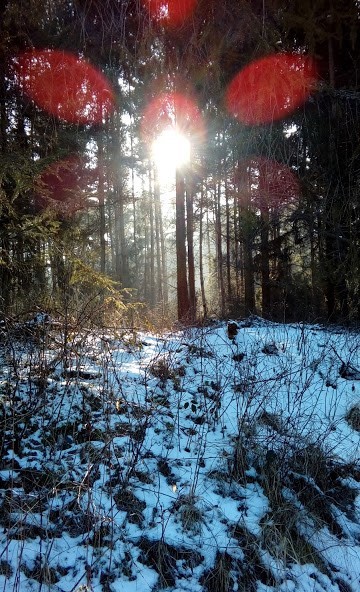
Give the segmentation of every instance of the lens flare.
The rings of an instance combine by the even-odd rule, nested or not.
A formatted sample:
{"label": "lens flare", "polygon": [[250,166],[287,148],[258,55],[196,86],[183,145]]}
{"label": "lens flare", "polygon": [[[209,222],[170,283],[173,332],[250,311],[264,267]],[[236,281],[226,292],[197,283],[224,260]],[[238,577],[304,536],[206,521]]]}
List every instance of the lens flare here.
{"label": "lens flare", "polygon": [[24,52],[18,55],[14,62],[17,83],[20,89],[34,101],[38,107],[64,121],[72,123],[87,124],[101,123],[115,108],[115,97],[114,92],[105,76],[85,60],[81,59],[70,53],[57,50],[34,50]]}
{"label": "lens flare", "polygon": [[259,156],[254,156],[239,163],[237,173],[235,179],[235,183],[239,192],[239,199],[244,197],[246,201],[256,208],[278,208],[298,201],[300,192],[300,188],[298,179],[294,172],[286,165],[265,157]]}
{"label": "lens flare", "polygon": [[182,25],[185,21],[189,19],[195,8],[197,0],[143,0],[143,3],[153,20],[170,27],[176,27]]}
{"label": "lens flare", "polygon": [[37,207],[40,209],[51,207],[58,215],[65,216],[71,216],[77,211],[86,208],[87,204],[86,191],[92,180],[93,173],[86,168],[86,160],[80,156],[73,155],[53,163],[45,168],[42,172],[35,180],[34,187]]}
{"label": "lens flare", "polygon": [[317,71],[315,63],[310,57],[294,54],[287,54],[283,53],[264,57],[249,64],[234,77],[227,89],[225,98],[226,106],[229,112],[243,123],[249,125],[254,125],[266,123],[284,118],[295,110],[305,102],[314,88],[317,78]]}
{"label": "lens flare", "polygon": [[199,141],[203,138],[205,131],[203,119],[199,109],[192,98],[184,94],[173,92],[161,93],[148,104],[143,113],[142,124],[142,133],[145,139],[152,141],[162,133],[165,129],[172,128],[184,135],[191,135],[194,142]]}

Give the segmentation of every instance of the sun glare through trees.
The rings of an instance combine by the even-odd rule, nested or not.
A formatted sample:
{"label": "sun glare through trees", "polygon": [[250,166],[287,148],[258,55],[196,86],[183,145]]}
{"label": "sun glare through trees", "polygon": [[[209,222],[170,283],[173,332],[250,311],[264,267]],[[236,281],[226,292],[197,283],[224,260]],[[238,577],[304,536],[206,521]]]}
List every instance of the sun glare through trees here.
{"label": "sun glare through trees", "polygon": [[0,592],[360,592],[360,0],[0,0],[0,550]]}
{"label": "sun glare through trees", "polygon": [[[352,276],[358,265],[358,141],[357,38],[354,26],[359,20],[359,4],[353,0],[343,13],[330,7],[323,13],[318,0],[308,15],[296,4],[290,11],[280,4],[202,1],[198,0],[142,0],[135,2],[85,0],[44,3],[29,0],[32,10],[16,0],[12,12],[7,1],[0,9],[4,67],[0,72],[0,149],[12,158],[2,160],[0,196],[9,202],[3,211],[16,213],[19,237],[13,230],[10,213],[2,221],[1,285],[0,296],[9,304],[22,281],[13,280],[10,270],[21,269],[33,242],[20,255],[16,246],[23,243],[21,216],[52,216],[61,220],[64,241],[67,225],[76,227],[85,244],[77,250],[96,269],[130,290],[152,309],[175,310],[181,293],[183,322],[214,311],[223,314],[232,310],[288,316],[304,290],[307,312],[335,319],[358,309],[359,281]],[[41,262],[46,279],[54,258]],[[19,25],[32,15],[26,34]],[[37,245],[36,253],[48,253],[48,245]],[[317,22],[318,28],[304,28],[304,22]],[[165,227],[164,209],[168,207],[169,227]],[[182,264],[181,281],[175,270]],[[175,203],[175,217],[169,214]]]}
{"label": "sun glare through trees", "polygon": [[190,141],[180,132],[173,128],[166,128],[154,141],[152,145],[152,155],[161,180],[167,181],[171,179],[175,180],[175,176],[176,170],[184,165],[189,163],[190,159]]}

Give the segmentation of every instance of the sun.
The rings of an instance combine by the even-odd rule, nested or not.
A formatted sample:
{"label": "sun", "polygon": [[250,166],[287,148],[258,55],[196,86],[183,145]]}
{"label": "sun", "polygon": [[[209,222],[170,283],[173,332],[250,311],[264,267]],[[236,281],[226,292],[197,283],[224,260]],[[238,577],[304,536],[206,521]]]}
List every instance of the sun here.
{"label": "sun", "polygon": [[190,142],[181,132],[174,128],[167,128],[154,140],[152,147],[152,156],[159,175],[164,180],[170,180],[171,178],[175,178],[176,169],[180,168],[185,165],[190,161]]}

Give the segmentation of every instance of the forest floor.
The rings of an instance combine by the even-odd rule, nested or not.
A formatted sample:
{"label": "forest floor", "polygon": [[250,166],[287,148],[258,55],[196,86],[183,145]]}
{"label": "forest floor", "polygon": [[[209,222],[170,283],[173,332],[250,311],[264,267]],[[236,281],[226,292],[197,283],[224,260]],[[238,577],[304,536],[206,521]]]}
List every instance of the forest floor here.
{"label": "forest floor", "polygon": [[132,331],[69,331],[39,315],[33,322],[0,328],[0,591],[83,592],[278,592],[358,592],[360,588],[360,334],[349,330],[302,324],[285,325],[267,322],[255,317],[229,324],[223,323],[159,335]]}

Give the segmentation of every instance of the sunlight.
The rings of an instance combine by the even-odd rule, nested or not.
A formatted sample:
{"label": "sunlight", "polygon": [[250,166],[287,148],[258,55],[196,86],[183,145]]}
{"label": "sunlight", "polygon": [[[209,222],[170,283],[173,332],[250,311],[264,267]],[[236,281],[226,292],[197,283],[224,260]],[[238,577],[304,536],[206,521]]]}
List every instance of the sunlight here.
{"label": "sunlight", "polygon": [[152,155],[159,174],[162,179],[167,178],[174,177],[176,169],[188,163],[190,159],[190,142],[182,133],[173,128],[167,128],[154,140],[152,147]]}

